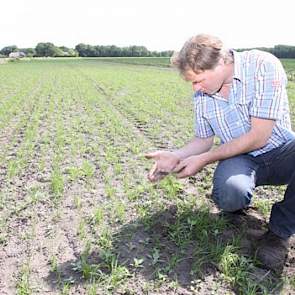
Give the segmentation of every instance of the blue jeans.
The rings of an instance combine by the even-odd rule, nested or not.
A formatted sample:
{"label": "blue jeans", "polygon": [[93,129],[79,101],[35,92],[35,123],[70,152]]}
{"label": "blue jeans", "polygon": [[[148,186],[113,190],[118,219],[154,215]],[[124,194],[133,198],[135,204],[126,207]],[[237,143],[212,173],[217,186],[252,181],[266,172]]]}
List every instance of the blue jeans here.
{"label": "blue jeans", "polygon": [[271,151],[256,157],[246,154],[241,155],[221,161],[218,165],[215,171],[213,181],[213,199],[218,207],[225,211],[231,212],[248,207],[252,198],[254,188],[263,185],[279,185],[288,184],[287,188],[285,192],[283,200],[274,204],[271,211],[269,227],[272,231],[282,238],[286,239],[295,233],[295,140],[292,140],[279,147]]}

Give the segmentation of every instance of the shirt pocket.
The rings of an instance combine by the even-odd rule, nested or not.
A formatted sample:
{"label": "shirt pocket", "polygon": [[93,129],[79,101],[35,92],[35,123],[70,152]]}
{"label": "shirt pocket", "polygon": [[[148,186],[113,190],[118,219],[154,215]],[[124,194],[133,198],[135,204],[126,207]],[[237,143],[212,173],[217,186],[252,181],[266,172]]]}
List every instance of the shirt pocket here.
{"label": "shirt pocket", "polygon": [[207,115],[207,119],[216,136],[220,138],[223,143],[227,142],[235,138],[239,137],[245,133],[245,127],[242,118],[241,114],[239,114],[240,110],[246,107],[245,104],[243,107],[243,104],[239,105],[230,104],[228,107],[217,112],[213,112]]}

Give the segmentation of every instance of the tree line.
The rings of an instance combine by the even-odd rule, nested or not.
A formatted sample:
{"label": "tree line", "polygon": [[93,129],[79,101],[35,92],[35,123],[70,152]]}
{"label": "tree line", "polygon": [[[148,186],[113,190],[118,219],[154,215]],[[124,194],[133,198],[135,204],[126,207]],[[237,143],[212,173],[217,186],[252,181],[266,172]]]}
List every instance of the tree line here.
{"label": "tree line", "polygon": [[0,57],[8,57],[10,53],[15,52],[24,52],[27,57],[75,57],[79,56],[84,57],[170,57],[174,51],[169,50],[167,51],[149,51],[146,47],[142,46],[136,46],[120,47],[113,45],[109,45],[105,46],[101,45],[97,45],[95,46],[81,43],[75,46],[75,48],[68,48],[64,46],[59,47],[54,45],[53,43],[48,42],[46,43],[38,43],[35,48],[19,48],[15,45],[3,47],[0,51]]}
{"label": "tree line", "polygon": [[[162,51],[149,51],[145,46],[136,46],[120,47],[113,45],[109,45],[105,46],[101,45],[95,45],[95,46],[82,43],[76,45],[74,49],[63,46],[57,47],[52,43],[49,42],[45,43],[38,43],[35,48],[19,48],[15,45],[3,47],[0,51],[0,57],[8,57],[11,52],[24,52],[26,56],[31,57],[78,57],[76,56],[85,57],[170,57],[173,52],[172,50]],[[255,48],[269,52],[280,58],[295,58],[295,46],[283,45],[277,45],[271,48],[260,47]],[[254,48],[242,48],[243,49],[237,49],[237,51],[249,50]]]}
{"label": "tree line", "polygon": [[[279,58],[295,58],[295,46],[283,45],[275,45],[275,46],[271,48],[263,47],[256,47],[255,49],[257,49],[269,52]],[[242,51],[249,50],[254,48],[245,48],[241,49],[237,49],[237,51]]]}

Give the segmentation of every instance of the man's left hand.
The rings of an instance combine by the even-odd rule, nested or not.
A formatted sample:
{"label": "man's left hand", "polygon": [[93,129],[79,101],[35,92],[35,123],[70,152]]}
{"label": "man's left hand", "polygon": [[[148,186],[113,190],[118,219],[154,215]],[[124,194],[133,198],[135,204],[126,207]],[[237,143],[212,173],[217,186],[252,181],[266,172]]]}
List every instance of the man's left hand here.
{"label": "man's left hand", "polygon": [[202,155],[198,155],[196,156],[192,156],[187,158],[183,160],[175,167],[173,171],[176,175],[177,178],[183,178],[188,177],[194,175],[201,170],[206,166],[206,161],[205,161],[203,156]]}

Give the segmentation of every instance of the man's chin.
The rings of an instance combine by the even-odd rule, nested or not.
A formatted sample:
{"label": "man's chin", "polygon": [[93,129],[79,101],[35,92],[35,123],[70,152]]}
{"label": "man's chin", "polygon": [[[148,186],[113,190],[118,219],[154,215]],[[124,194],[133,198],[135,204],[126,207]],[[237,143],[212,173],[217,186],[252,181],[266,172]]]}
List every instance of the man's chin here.
{"label": "man's chin", "polygon": [[219,90],[214,90],[216,91],[201,91],[202,93],[210,96],[217,94]]}
{"label": "man's chin", "polygon": [[218,93],[218,91],[210,91],[212,92],[206,91],[208,92],[203,92],[207,95],[212,96]]}

